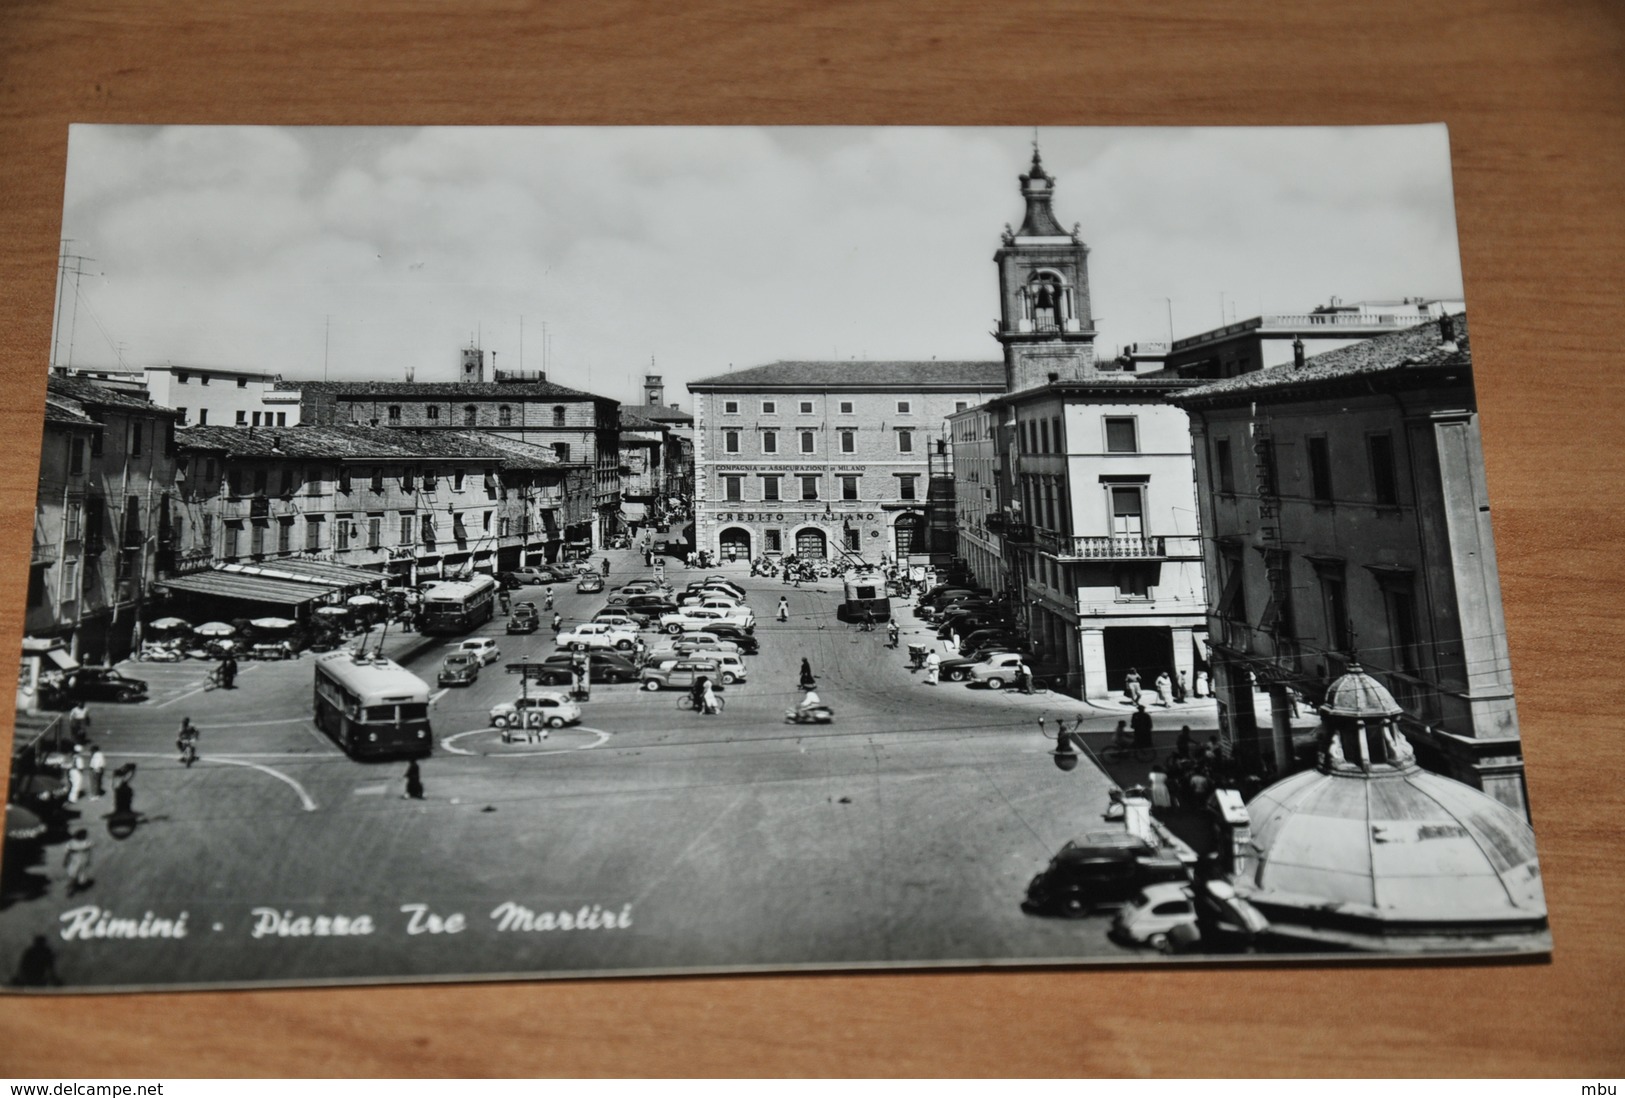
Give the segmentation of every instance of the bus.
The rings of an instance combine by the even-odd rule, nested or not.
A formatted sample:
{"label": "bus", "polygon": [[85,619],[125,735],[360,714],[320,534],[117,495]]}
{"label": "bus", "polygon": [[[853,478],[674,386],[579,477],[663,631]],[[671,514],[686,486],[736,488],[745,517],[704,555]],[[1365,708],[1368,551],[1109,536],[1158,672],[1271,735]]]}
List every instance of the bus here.
{"label": "bus", "polygon": [[316,725],[352,757],[407,754],[426,755],[432,752],[433,740],[428,716],[429,686],[422,679],[385,657],[369,657],[356,651],[344,650],[321,654],[316,661],[314,677],[314,708]]}
{"label": "bus", "polygon": [[467,580],[437,582],[425,591],[422,598],[420,631],[425,634],[462,634],[493,618],[498,584],[490,575],[478,574]]}
{"label": "bus", "polygon": [[886,593],[885,576],[877,571],[863,571],[853,575],[845,581],[843,602],[837,611],[837,618],[844,622],[861,623],[866,619],[866,612],[872,615],[872,620],[877,623],[891,621],[891,609],[890,600]]}

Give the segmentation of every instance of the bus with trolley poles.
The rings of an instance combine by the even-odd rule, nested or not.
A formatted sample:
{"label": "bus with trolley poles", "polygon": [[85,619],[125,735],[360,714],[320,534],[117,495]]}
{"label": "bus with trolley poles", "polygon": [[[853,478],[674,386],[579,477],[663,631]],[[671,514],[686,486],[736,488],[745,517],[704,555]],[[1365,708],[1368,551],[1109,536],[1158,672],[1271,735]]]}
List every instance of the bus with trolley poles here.
{"label": "bus with trolley poles", "polygon": [[316,725],[352,757],[410,754],[426,755],[432,752],[433,740],[428,714],[430,688],[424,680],[387,658],[349,649],[325,653],[316,659],[314,677],[314,708]]}
{"label": "bus with trolley poles", "polygon": [[499,585],[491,575],[479,574],[465,580],[436,582],[424,592],[420,606],[420,632],[424,634],[456,634],[465,633],[493,618]]}
{"label": "bus with trolley poles", "polygon": [[887,593],[885,577],[881,572],[874,570],[864,570],[851,575],[844,582],[844,593],[843,602],[837,610],[837,619],[851,623],[862,623],[869,619],[878,624],[891,621],[891,603]]}

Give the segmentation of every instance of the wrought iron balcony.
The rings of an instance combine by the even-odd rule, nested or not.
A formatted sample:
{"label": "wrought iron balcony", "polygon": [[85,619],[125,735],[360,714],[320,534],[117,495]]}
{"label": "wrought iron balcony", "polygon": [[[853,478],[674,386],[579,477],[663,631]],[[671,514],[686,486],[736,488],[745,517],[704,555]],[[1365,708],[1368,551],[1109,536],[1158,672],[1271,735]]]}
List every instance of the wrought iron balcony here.
{"label": "wrought iron balcony", "polygon": [[1163,559],[1167,557],[1166,537],[1161,536],[1127,535],[1086,536],[1064,535],[1039,529],[1036,533],[1036,542],[1040,548],[1063,560],[1100,560]]}

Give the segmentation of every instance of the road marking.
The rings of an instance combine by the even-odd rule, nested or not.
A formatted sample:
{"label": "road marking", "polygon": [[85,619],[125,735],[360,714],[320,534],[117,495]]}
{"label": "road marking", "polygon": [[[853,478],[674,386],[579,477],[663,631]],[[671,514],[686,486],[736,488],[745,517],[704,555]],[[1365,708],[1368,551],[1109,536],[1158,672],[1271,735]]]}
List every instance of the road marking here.
{"label": "road marking", "polygon": [[431,705],[436,702],[443,696],[450,691],[450,687],[444,687],[430,695],[428,700]]}
{"label": "road marking", "polygon": [[[301,800],[304,810],[308,812],[317,811],[317,806],[301,784],[289,776],[262,764],[220,756],[199,757],[198,764],[206,763],[241,766],[256,769],[281,781],[293,788]],[[154,758],[169,759],[175,757],[171,754],[116,752],[108,752],[109,756],[135,758]]]}
{"label": "road marking", "polygon": [[546,729],[549,733],[556,731],[571,731],[592,733],[598,738],[593,742],[576,747],[545,750],[539,751],[490,753],[466,750],[453,746],[454,741],[471,736],[501,731],[490,727],[460,732],[439,741],[442,748],[455,754],[467,756],[500,758],[515,757],[531,757],[561,754],[596,748],[607,742],[609,738],[609,732],[583,726],[576,727],[558,730]]}
{"label": "road marking", "polygon": [[308,716],[293,718],[270,719],[254,721],[246,721],[218,724],[211,722],[209,728],[241,728],[285,724],[305,723],[309,724],[312,719]]}
{"label": "road marking", "polygon": [[[214,688],[206,681],[204,684],[168,700],[157,704],[154,708],[162,708]],[[251,668],[238,671],[237,679],[241,678],[252,670]]]}
{"label": "road marking", "polygon": [[357,796],[368,796],[383,795],[387,793],[389,788],[389,782],[381,782],[380,783],[358,786],[354,789],[353,794]]}

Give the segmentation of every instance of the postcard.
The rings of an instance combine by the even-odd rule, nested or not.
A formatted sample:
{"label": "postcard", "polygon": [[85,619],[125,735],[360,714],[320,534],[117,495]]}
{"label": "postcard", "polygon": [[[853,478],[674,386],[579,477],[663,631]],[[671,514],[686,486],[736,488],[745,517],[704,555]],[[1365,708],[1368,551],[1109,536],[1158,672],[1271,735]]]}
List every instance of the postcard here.
{"label": "postcard", "polygon": [[1552,946],[1526,792],[1482,455],[1445,127],[1185,129],[85,127],[72,128],[43,423],[0,879],[0,970],[13,990],[90,991],[782,970],[1541,954]]}

